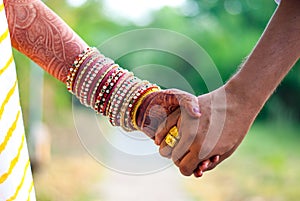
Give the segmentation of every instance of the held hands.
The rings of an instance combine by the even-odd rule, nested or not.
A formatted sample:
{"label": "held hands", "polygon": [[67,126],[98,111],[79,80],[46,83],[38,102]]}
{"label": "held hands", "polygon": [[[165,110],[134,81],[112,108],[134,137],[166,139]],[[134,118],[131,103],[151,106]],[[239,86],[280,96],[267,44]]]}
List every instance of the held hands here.
{"label": "held hands", "polygon": [[145,98],[142,103],[137,112],[137,117],[136,121],[138,126],[145,134],[154,139],[156,133],[158,129],[168,122],[172,122],[170,126],[175,126],[181,115],[184,114],[190,118],[198,121],[201,115],[199,109],[197,97],[193,96],[193,95],[183,91],[175,89],[169,89],[152,93]]}
{"label": "held hands", "polygon": [[[141,114],[138,121],[140,128],[160,146],[160,154],[165,157],[171,158],[178,167],[183,175],[188,176],[193,174],[197,177],[201,177],[204,172],[214,168],[233,153],[240,144],[248,131],[259,110],[249,107],[249,105],[243,102],[243,98],[235,96],[235,93],[226,86],[224,86],[210,93],[200,96],[197,98],[190,94],[177,90],[168,90],[151,94],[145,101],[140,109]],[[171,138],[175,142],[173,147],[167,140],[170,136],[169,132],[175,125],[178,129],[179,138]]]}
{"label": "held hands", "polygon": [[[156,144],[161,145],[160,152],[162,156],[171,157],[172,147],[170,147],[175,145],[172,158],[175,164],[179,164],[180,159],[184,156],[196,137],[201,115],[197,98],[191,94],[175,89],[162,90],[164,91],[155,92],[147,96],[139,108],[137,114],[137,124],[141,131],[142,131],[151,138],[154,139]],[[204,160],[202,164],[199,166],[199,170],[204,171],[210,166],[215,165],[218,161],[218,157],[211,157],[210,159]],[[167,136],[170,131],[172,133]],[[184,136],[180,134],[184,132]],[[169,141],[169,145],[165,144]],[[177,129],[177,128],[179,128],[179,134]]]}

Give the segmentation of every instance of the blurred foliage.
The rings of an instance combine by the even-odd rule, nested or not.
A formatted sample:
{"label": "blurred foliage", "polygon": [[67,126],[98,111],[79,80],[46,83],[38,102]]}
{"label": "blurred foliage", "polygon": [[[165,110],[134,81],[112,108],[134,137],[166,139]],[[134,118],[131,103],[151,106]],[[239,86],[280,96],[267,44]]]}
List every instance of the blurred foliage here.
{"label": "blurred foliage", "polygon": [[[186,4],[180,8],[172,8],[166,7],[153,13],[153,19],[149,24],[142,27],[121,19],[119,21],[113,20],[104,13],[101,0],[89,0],[80,7],[71,7],[66,1],[60,0],[49,0],[45,3],[51,8],[69,24],[86,42],[92,46],[97,46],[108,39],[126,31],[148,27],[153,27],[171,30],[185,35],[193,40],[202,47],[210,55],[217,67],[224,82],[229,79],[231,75],[235,73],[237,69],[250,52],[255,45],[276,8],[276,4],[271,0],[264,1],[258,0],[187,0]],[[265,106],[258,119],[266,121],[271,120],[284,120],[298,122],[300,118],[300,76],[299,62],[284,80],[275,93]],[[180,73],[188,80],[194,91],[198,94],[207,92],[205,84],[198,74],[193,71],[192,68],[187,68],[188,64],[183,60],[167,53],[155,51],[144,51],[126,56],[117,60],[124,67],[130,69],[135,66],[149,64],[157,64],[172,67],[175,71]],[[70,96],[67,92],[62,90],[62,84],[57,81],[58,85],[54,83],[47,78],[45,82],[50,82],[53,86],[54,94],[57,104],[65,105],[61,103],[70,100]],[[17,63],[22,64],[22,68],[18,68],[19,77],[24,84],[28,83],[28,76],[23,76],[25,75],[23,66],[28,66],[29,62],[22,61],[24,58],[17,55]],[[119,46],[129,45],[135,41],[128,41]],[[26,100],[23,100],[25,105],[26,112]],[[185,49],[184,44],[179,44]]]}
{"label": "blurred foliage", "polygon": [[200,180],[191,178],[186,180],[187,188],[191,194],[195,196],[195,200],[232,201],[230,200],[249,201],[298,201],[300,196],[299,187],[300,175],[298,174],[300,162],[298,155],[300,150],[297,145],[299,141],[299,126],[295,127],[281,122],[273,123],[256,123],[251,129],[242,144],[233,155],[214,170],[204,175]]}

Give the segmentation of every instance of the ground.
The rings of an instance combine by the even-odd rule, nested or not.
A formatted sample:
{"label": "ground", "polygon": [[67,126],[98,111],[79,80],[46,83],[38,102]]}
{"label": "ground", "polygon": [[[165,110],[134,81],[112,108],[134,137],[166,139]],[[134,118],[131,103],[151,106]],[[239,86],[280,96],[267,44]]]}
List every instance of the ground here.
{"label": "ground", "polygon": [[[286,125],[278,125],[266,126],[266,124],[255,124],[236,153],[214,170],[205,174],[203,178],[199,179],[181,176],[178,170],[173,166],[165,170],[152,175],[134,176],[117,173],[104,167],[89,155],[81,143],[74,127],[71,122],[67,127],[60,126],[49,127],[52,137],[52,157],[50,162],[39,172],[34,175],[35,185],[38,201],[110,201],[161,200],[159,199],[187,201],[242,201],[295,201],[299,199],[300,193],[298,189],[300,182],[299,168],[300,162],[298,155],[300,149],[297,145],[299,141],[298,130]],[[87,120],[86,124],[91,123],[88,116],[83,113],[82,118]]]}

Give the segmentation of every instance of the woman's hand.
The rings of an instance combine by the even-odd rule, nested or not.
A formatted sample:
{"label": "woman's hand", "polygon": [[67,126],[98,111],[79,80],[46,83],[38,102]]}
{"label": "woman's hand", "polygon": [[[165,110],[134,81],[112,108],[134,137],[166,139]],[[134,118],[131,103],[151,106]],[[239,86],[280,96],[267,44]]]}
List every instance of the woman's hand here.
{"label": "woman's hand", "polygon": [[[198,103],[197,97],[189,93],[176,89],[168,89],[152,93],[145,98],[142,103],[137,112],[137,124],[141,131],[148,135],[150,138],[154,139],[156,131],[161,128],[167,132],[172,127],[176,125],[183,111],[189,118],[194,119],[198,122],[200,115],[200,111]],[[171,127],[165,127],[162,125],[167,125]],[[172,122],[171,125],[167,122]]]}

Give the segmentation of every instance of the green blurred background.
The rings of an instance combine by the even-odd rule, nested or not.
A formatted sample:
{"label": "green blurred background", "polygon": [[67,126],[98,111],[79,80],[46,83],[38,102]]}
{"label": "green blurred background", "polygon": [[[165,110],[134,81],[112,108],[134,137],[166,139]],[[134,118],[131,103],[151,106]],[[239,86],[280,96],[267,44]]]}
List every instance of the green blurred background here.
{"label": "green blurred background", "polygon": [[[221,75],[224,82],[234,73],[254,46],[262,33],[277,5],[271,0],[190,0],[182,1],[176,6],[159,6],[154,8],[134,17],[126,16],[126,12],[122,14],[120,8],[115,10],[111,6],[115,1],[88,0],[84,1],[49,0],[45,3],[60,16],[91,46],[96,46],[116,35],[131,30],[149,27],[168,29],[185,35],[195,41],[206,50],[215,63]],[[287,76],[267,103],[259,115],[253,127],[236,154],[226,161],[222,165],[202,179],[182,178],[183,187],[193,200],[279,200],[299,200],[300,196],[299,188],[300,184],[299,166],[300,162],[298,155],[300,149],[297,145],[300,139],[299,131],[300,111],[300,67],[299,62]],[[101,182],[103,168],[99,168],[95,162],[90,161],[78,141],[72,120],[71,95],[67,93],[64,85],[45,73],[43,102],[44,106],[43,120],[49,128],[52,141],[52,158],[41,173],[37,173],[35,178],[38,200],[102,200],[94,197],[95,192],[89,187],[96,181]],[[207,92],[206,86],[193,71],[186,70],[184,62],[163,53],[153,52],[147,56],[143,56],[140,65],[151,63],[169,66],[182,73],[198,95]],[[29,124],[29,88],[30,61],[19,53],[15,52],[25,124]],[[129,69],[134,65],[138,65],[129,57],[119,59],[117,62]],[[60,181],[66,178],[72,181],[72,175],[78,168],[83,170],[79,171],[76,186]],[[142,3],[135,2],[144,8],[156,2]],[[79,159],[87,164],[84,168],[78,163]],[[62,144],[72,138],[74,143]],[[128,1],[127,6],[135,3]],[[138,6],[136,10],[129,11],[138,13]],[[64,166],[58,165],[63,161]]]}

